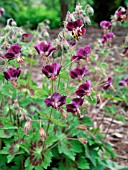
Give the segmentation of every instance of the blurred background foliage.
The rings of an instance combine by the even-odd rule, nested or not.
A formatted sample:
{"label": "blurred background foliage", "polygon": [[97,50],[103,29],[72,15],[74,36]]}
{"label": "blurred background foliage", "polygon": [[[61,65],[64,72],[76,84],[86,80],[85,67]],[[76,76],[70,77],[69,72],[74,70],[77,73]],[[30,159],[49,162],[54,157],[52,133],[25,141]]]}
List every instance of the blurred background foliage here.
{"label": "blurred background foliage", "polygon": [[0,3],[0,7],[2,7],[6,10],[3,16],[0,21],[2,24],[6,24],[6,20],[9,18],[12,18],[17,22],[18,26],[23,26],[26,28],[31,29],[35,29],[39,23],[47,19],[50,21],[50,27],[53,28],[57,28],[61,26],[66,14],[68,9],[71,13],[73,11],[77,3],[81,3],[84,6],[88,4],[94,7],[95,14],[93,19],[95,24],[98,23],[104,19],[109,20],[111,15],[114,14],[115,10],[121,5],[126,7],[128,4],[128,0],[35,0],[1,0]]}

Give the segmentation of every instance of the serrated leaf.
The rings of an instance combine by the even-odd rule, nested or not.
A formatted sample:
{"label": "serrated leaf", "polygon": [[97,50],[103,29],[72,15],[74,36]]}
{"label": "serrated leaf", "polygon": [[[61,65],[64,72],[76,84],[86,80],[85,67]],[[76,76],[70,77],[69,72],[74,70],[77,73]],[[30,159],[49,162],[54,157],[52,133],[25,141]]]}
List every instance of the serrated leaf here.
{"label": "serrated leaf", "polygon": [[7,163],[10,163],[15,156],[13,155],[8,155],[7,158]]}
{"label": "serrated leaf", "polygon": [[52,144],[58,140],[58,138],[54,135],[50,135],[50,136],[46,138],[46,142],[45,142],[47,147],[51,146]]}
{"label": "serrated leaf", "polygon": [[77,167],[81,169],[85,169],[83,170],[87,169],[86,170],[90,169],[89,164],[86,159],[86,158],[82,156],[83,157],[79,157],[81,158],[77,161]]}
{"label": "serrated leaf", "polygon": [[25,161],[25,167],[28,167],[30,164],[30,158],[28,157]]}
{"label": "serrated leaf", "polygon": [[70,159],[74,161],[75,159],[76,154],[73,150],[70,145],[67,141],[64,140],[60,142],[58,146],[58,150],[60,154],[62,153],[69,157]]}
{"label": "serrated leaf", "polygon": [[51,152],[52,151],[49,151],[47,150],[44,156],[44,160],[42,164],[43,168],[46,169],[47,169],[47,168],[50,164],[52,160],[52,156],[53,156]]}
{"label": "serrated leaf", "polygon": [[43,170],[42,166],[38,165],[39,166],[35,166],[35,170]]}

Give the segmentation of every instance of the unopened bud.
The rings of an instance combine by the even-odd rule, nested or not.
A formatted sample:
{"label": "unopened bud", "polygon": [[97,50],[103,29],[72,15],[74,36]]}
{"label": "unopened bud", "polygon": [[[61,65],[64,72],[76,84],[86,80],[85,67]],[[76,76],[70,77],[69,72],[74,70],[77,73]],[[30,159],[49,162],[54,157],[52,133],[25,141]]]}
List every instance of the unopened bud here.
{"label": "unopened bud", "polygon": [[31,127],[31,125],[32,125],[30,120],[29,120],[25,123],[24,127],[24,131],[27,136],[28,136],[28,133]]}
{"label": "unopened bud", "polygon": [[43,141],[44,139],[45,141],[46,136],[47,138],[45,130],[41,127],[40,126],[39,133],[41,137]]}
{"label": "unopened bud", "polygon": [[91,16],[95,13],[94,12],[93,8],[89,5],[87,5],[85,9],[85,13],[86,11],[87,15]]}
{"label": "unopened bud", "polygon": [[11,26],[17,26],[16,22],[13,20],[12,19]]}
{"label": "unopened bud", "polygon": [[84,125],[80,125],[76,127],[77,129],[82,130],[86,130],[88,128]]}
{"label": "unopened bud", "polygon": [[87,144],[87,140],[84,138],[78,138],[78,142],[79,141],[83,144]]}
{"label": "unopened bud", "polygon": [[87,16],[86,16],[82,19],[84,19],[84,24],[89,25],[91,25],[91,21],[89,17]]}

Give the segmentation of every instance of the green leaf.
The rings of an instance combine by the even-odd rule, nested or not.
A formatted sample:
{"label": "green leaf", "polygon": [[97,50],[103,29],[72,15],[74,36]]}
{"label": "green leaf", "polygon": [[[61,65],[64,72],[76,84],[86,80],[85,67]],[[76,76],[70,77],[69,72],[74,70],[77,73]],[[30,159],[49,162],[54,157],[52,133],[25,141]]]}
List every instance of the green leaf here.
{"label": "green leaf", "polygon": [[30,158],[28,157],[25,161],[25,167],[28,167],[30,164]]}
{"label": "green leaf", "polygon": [[64,140],[60,142],[58,146],[59,153],[61,154],[62,153],[69,157],[70,159],[74,161],[75,159],[76,153],[75,153],[73,148],[72,150],[70,143],[69,143],[65,140]]}
{"label": "green leaf", "polygon": [[49,167],[52,160],[52,156],[53,156],[51,152],[52,151],[48,151],[48,149],[44,155],[44,160],[42,164],[42,167],[45,169],[47,169],[48,165]]}
{"label": "green leaf", "polygon": [[58,140],[58,139],[55,135],[51,135],[46,138],[46,142],[45,142],[47,147],[51,146],[52,144]]}
{"label": "green leaf", "polygon": [[93,126],[93,124],[92,120],[88,117],[84,117],[83,119],[84,125],[91,126]]}
{"label": "green leaf", "polygon": [[43,170],[42,166],[38,165],[39,166],[35,166],[35,170]]}
{"label": "green leaf", "polygon": [[77,162],[77,164],[78,168],[86,170],[90,169],[89,164],[84,156],[80,157],[80,158]]}
{"label": "green leaf", "polygon": [[15,156],[13,155],[8,155],[7,158],[7,163],[10,163]]}

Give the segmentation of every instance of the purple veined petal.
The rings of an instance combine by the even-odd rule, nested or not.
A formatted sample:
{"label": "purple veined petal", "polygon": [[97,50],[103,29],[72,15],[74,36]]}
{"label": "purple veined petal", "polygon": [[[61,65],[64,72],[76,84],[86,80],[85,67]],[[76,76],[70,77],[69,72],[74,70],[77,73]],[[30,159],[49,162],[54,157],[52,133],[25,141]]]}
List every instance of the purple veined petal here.
{"label": "purple veined petal", "polygon": [[8,52],[4,55],[4,59],[5,58],[10,60],[15,58],[16,57],[14,53],[10,53]]}
{"label": "purple veined petal", "polygon": [[82,36],[85,35],[86,31],[86,28],[81,28],[82,34],[81,32]]}
{"label": "purple veined petal", "polygon": [[79,17],[75,22],[76,27],[74,28],[80,27],[84,24],[83,23],[81,19]]}
{"label": "purple veined petal", "polygon": [[72,31],[74,28],[74,21],[71,21],[67,23],[66,28],[70,31]]}
{"label": "purple veined petal", "polygon": [[6,80],[15,79],[16,79],[20,76],[21,72],[22,71],[18,68],[9,68],[4,72],[4,76]]}
{"label": "purple veined petal", "polygon": [[61,96],[59,101],[58,102],[58,107],[60,107],[66,103],[66,97],[68,96]]}
{"label": "purple veined petal", "polygon": [[119,86],[124,86],[125,84],[126,83],[124,78],[121,78],[123,79],[119,82]]}
{"label": "purple veined petal", "polygon": [[82,57],[86,56],[86,57],[91,53],[91,49],[89,45],[86,45],[86,46],[77,50],[76,55],[77,56],[81,56]]}
{"label": "purple veined petal", "polygon": [[7,81],[10,80],[10,76],[8,72],[9,71],[4,71],[4,77]]}
{"label": "purple veined petal", "polygon": [[15,44],[8,49],[8,53],[13,53],[15,55],[20,53],[21,49],[21,47],[17,44]]}
{"label": "purple veined petal", "polygon": [[75,105],[76,107],[80,107],[83,103],[84,99],[80,98],[74,98],[71,103]]}
{"label": "purple veined petal", "polygon": [[110,84],[107,84],[103,86],[103,90],[107,90],[110,86]]}
{"label": "purple veined petal", "polygon": [[76,107],[74,104],[67,104],[66,106],[67,112],[75,113],[77,108]]}
{"label": "purple veined petal", "polygon": [[107,81],[108,84],[111,84],[112,82],[112,77],[109,77]]}
{"label": "purple veined petal", "polygon": [[108,32],[110,33],[105,34],[105,36],[107,39],[112,38],[113,38],[114,34],[113,32]]}
{"label": "purple veined petal", "polygon": [[78,61],[83,58],[81,56],[77,56],[75,55],[71,57],[71,61],[76,60],[74,61]]}
{"label": "purple veined petal", "polygon": [[75,92],[77,96],[83,97],[85,94],[86,93],[84,89],[77,89],[79,90],[75,90],[77,91]]}
{"label": "purple veined petal", "polygon": [[53,67],[51,66],[53,65],[47,65],[43,68],[42,69],[42,73],[48,77],[49,79],[51,77],[54,71]]}
{"label": "purple veined petal", "polygon": [[101,20],[100,25],[101,27],[105,27],[105,26],[107,22],[106,20],[102,21]]}
{"label": "purple veined petal", "polygon": [[51,106],[54,107],[54,101],[52,99],[48,98],[47,97],[44,101],[44,102],[48,108],[49,107]]}
{"label": "purple veined petal", "polygon": [[54,92],[51,97],[51,99],[55,101],[56,102],[58,102],[60,100],[61,96],[59,93],[55,92]]}
{"label": "purple veined petal", "polygon": [[76,43],[76,41],[67,41],[70,46],[74,46]]}
{"label": "purple veined petal", "polygon": [[107,40],[106,37],[102,37],[104,38],[101,38],[101,42],[102,44],[106,43]]}
{"label": "purple veined petal", "polygon": [[55,74],[57,76],[59,74],[60,70],[62,67],[61,65],[55,62],[53,63],[52,64],[54,76]]}
{"label": "purple veined petal", "polygon": [[50,55],[50,53],[56,49],[56,48],[49,43],[48,50],[48,55]]}
{"label": "purple veined petal", "polygon": [[70,71],[70,76],[73,80],[74,79],[78,78],[78,75],[75,70],[71,70],[73,71]]}
{"label": "purple veined petal", "polygon": [[91,87],[91,81],[90,80],[86,80],[86,82],[80,85],[78,89],[84,89],[85,91],[89,91]]}

